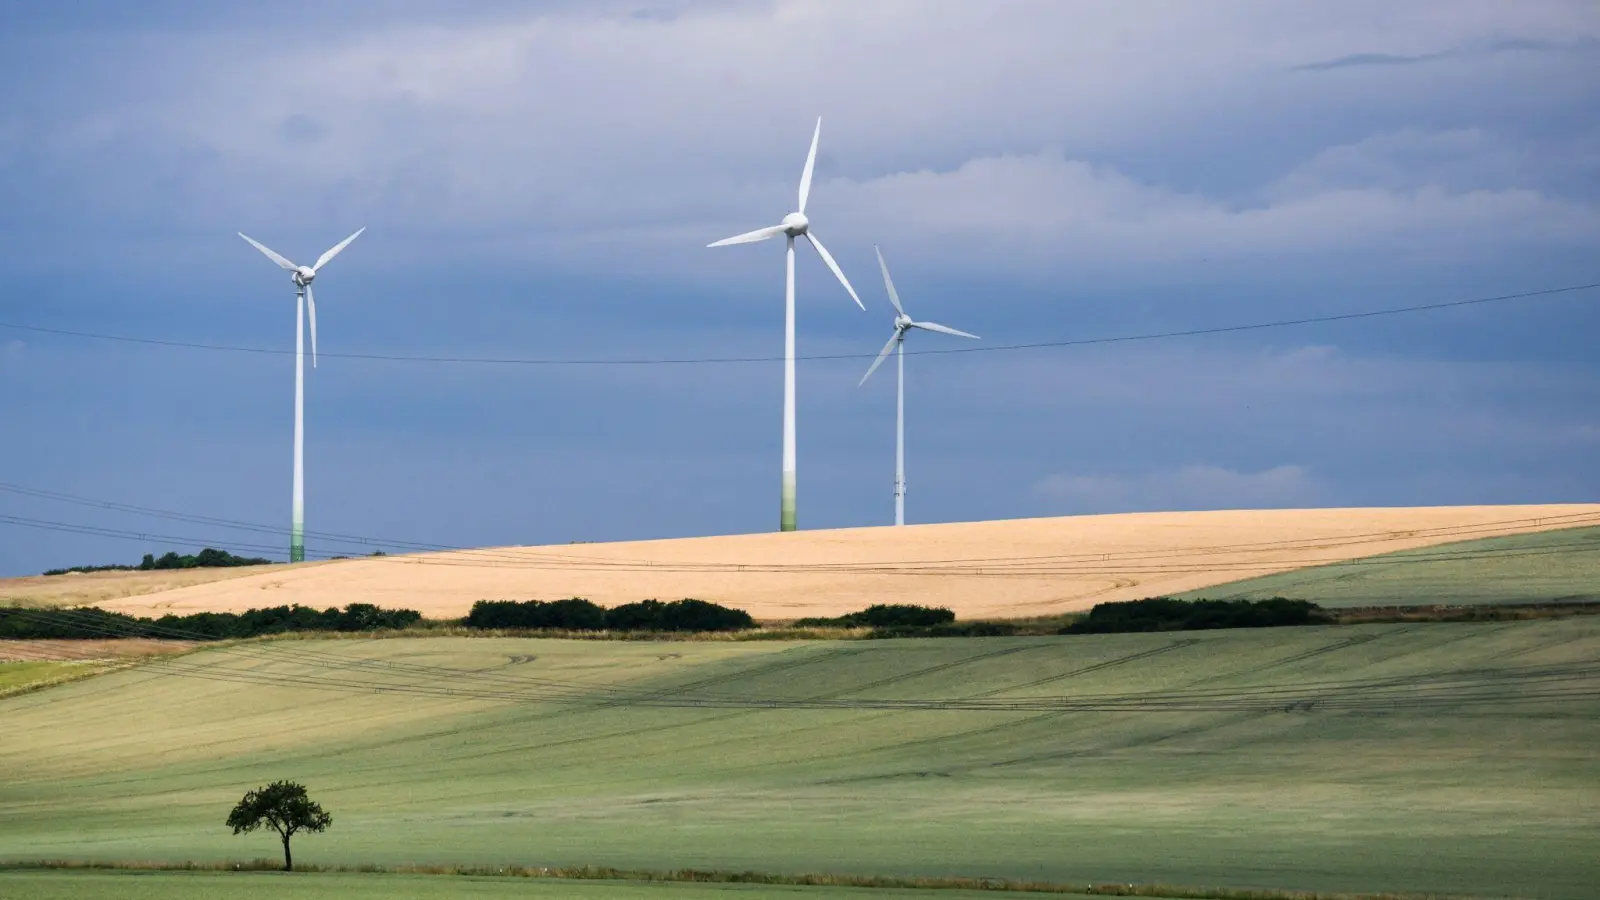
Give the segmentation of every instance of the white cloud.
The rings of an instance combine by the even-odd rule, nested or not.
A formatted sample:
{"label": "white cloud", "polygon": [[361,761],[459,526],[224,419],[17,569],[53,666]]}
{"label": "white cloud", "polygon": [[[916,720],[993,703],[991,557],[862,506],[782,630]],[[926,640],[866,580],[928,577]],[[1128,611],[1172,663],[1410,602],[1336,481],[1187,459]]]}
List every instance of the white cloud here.
{"label": "white cloud", "polygon": [[1306,468],[1296,465],[1282,465],[1256,472],[1241,472],[1217,466],[1199,464],[1132,475],[1089,475],[1060,473],[1047,476],[1034,485],[1033,492],[1063,513],[1098,513],[1143,511],[1274,508],[1317,505],[1327,492]]}
{"label": "white cloud", "polygon": [[1479,251],[1484,242],[1591,244],[1600,234],[1600,208],[1519,188],[1494,189],[1396,186],[1391,179],[1372,179],[1368,184],[1316,185],[1297,174],[1265,192],[1271,200],[1216,198],[1139,182],[1116,170],[1048,154],[975,159],[950,172],[924,171],[892,175],[862,183],[829,185],[833,199],[857,237],[878,233],[980,241],[976,249],[991,253],[1019,251],[1054,261],[1153,261],[1200,256],[1225,257],[1394,246],[1399,242],[1450,246],[1463,255]]}
{"label": "white cloud", "polygon": [[[1421,127],[1457,108],[1475,111],[1483,92],[1534,95],[1583,90],[1560,53],[1510,72],[1462,68],[1442,77],[1388,73],[1384,84],[1351,81],[1344,73],[1293,73],[1294,66],[1361,54],[1428,55],[1513,37],[1531,44],[1600,36],[1600,15],[1584,2],[1416,4],[1362,2],[1333,9],[1254,2],[1142,5],[1048,2],[785,2],[699,6],[641,18],[626,4],[584,5],[456,22],[405,22],[328,30],[314,45],[216,29],[87,42],[63,37],[59,59],[93,52],[117,80],[59,105],[61,120],[31,123],[27,134],[83,210],[145,224],[154,210],[191,228],[288,227],[303,221],[368,222],[472,245],[461,251],[609,269],[619,253],[660,263],[732,228],[742,230],[789,209],[813,114],[827,117],[814,202],[835,242],[926,239],[925,258],[978,266],[1068,267],[1085,261],[1308,252],[1420,241],[1472,250],[1487,241],[1591,241],[1599,229],[1595,207],[1501,175],[1509,152],[1489,124]],[[1265,161],[1248,186],[1208,184],[1203,159],[1244,159],[1281,144],[1300,144],[1304,164],[1287,174]],[[1515,146],[1515,166],[1537,171],[1549,148],[1531,140]],[[691,278],[705,267],[671,262],[666,267]],[[1361,115],[1304,116],[1323,106]],[[82,107],[78,97],[104,94],[102,106]],[[1392,119],[1401,131],[1369,131]]]}

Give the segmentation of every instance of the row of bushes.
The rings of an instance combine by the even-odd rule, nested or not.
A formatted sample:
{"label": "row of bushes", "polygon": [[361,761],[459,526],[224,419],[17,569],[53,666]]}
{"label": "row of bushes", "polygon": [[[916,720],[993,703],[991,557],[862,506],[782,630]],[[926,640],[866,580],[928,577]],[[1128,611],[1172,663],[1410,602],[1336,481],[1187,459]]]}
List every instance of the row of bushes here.
{"label": "row of bushes", "polygon": [[[423,621],[418,611],[355,603],[343,608],[318,609],[299,605],[252,609],[242,613],[198,613],[147,619],[90,607],[65,611],[0,608],[0,639],[85,639],[113,637],[228,639],[297,632],[357,632],[408,628]],[[696,599],[667,602],[649,600],[606,608],[580,598],[553,601],[478,601],[461,624],[470,629],[648,632],[727,632],[753,628],[756,624],[747,612]],[[1312,602],[1291,599],[1182,601],[1169,598],[1102,603],[1055,633],[1078,634],[1292,626],[1330,623],[1335,619]],[[947,608],[881,604],[839,617],[801,619],[794,623],[798,627],[867,627],[871,638],[916,637],[969,637],[1051,633],[1009,622],[980,621],[958,622]]]}
{"label": "row of bushes", "polygon": [[797,626],[823,626],[872,627],[869,638],[921,637],[979,637],[1050,634],[1077,634],[1297,626],[1333,623],[1335,618],[1310,601],[1278,598],[1257,601],[1243,600],[1180,600],[1165,597],[1097,604],[1090,612],[1064,626],[1043,622],[974,621],[956,622],[951,610],[907,605],[881,605],[835,618],[798,620]]}
{"label": "row of bushes", "polygon": [[231,639],[292,632],[356,632],[406,628],[421,620],[420,612],[407,609],[389,609],[357,602],[344,608],[317,609],[297,605],[248,610],[244,613],[196,613],[182,616],[169,614],[156,619],[142,618],[90,607],[67,610],[44,610],[0,608],[0,639],[95,639],[111,637],[139,637],[165,639]]}
{"label": "row of bushes", "polygon": [[1305,600],[1293,600],[1280,597],[1257,601],[1243,600],[1206,600],[1186,601],[1159,597],[1130,601],[1098,604],[1085,616],[1062,629],[1062,634],[1165,631],[1294,626],[1325,624],[1334,620],[1316,604]]}
{"label": "row of bushes", "polygon": [[859,611],[835,617],[802,618],[793,623],[798,627],[850,627],[893,628],[925,628],[954,622],[955,614],[947,608],[894,604],[878,604]]}
{"label": "row of bushes", "polygon": [[463,622],[466,627],[478,629],[554,629],[588,631],[724,632],[754,628],[756,623],[747,612],[691,598],[665,603],[653,599],[606,609],[580,597],[555,601],[477,601]]}
{"label": "row of bushes", "polygon": [[105,571],[137,571],[246,566],[272,564],[272,559],[237,556],[228,552],[208,547],[193,555],[181,555],[171,551],[158,558],[151,554],[145,554],[139,565],[124,565],[116,564],[92,566],[78,566],[47,570],[43,574],[49,576],[73,573],[87,573]]}

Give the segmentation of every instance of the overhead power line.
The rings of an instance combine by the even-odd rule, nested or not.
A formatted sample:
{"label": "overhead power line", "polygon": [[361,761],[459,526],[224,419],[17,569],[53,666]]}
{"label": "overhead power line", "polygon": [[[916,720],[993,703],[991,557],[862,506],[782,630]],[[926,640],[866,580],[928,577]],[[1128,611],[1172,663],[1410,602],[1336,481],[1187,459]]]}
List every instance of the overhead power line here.
{"label": "overhead power line", "polygon": [[[784,563],[757,563],[734,560],[667,560],[628,556],[603,556],[541,548],[472,548],[348,534],[307,532],[306,536],[336,544],[385,547],[423,556],[380,557],[386,562],[416,565],[534,570],[674,573],[950,575],[1017,576],[1120,574],[1170,574],[1198,571],[1251,571],[1280,565],[1259,555],[1297,551],[1347,551],[1333,557],[1301,557],[1301,565],[1350,565],[1393,564],[1390,558],[1363,559],[1347,556],[1348,549],[1405,538],[1427,537],[1444,543],[1505,534],[1505,528],[1569,528],[1600,525],[1600,513],[1581,511],[1414,529],[1390,530],[1237,543],[1135,549],[1111,552],[1084,551],[1038,555]],[[282,545],[255,543],[247,539],[189,536],[0,514],[0,523],[45,530],[131,540],[213,546],[234,552],[277,553]],[[93,508],[257,533],[281,539],[288,531],[280,527],[153,508],[2,482],[0,492]],[[1600,543],[1581,539],[1537,548],[1455,548],[1438,546],[1412,551],[1406,562],[1425,562],[1452,559],[1600,552]],[[318,559],[340,558],[342,554],[323,551],[309,554]]]}
{"label": "overhead power line", "polygon": [[[1599,282],[1510,294],[1354,312],[1182,330],[1036,342],[907,351],[907,355],[981,354],[1161,340],[1233,333],[1417,313],[1551,296],[1600,288]],[[529,358],[322,352],[322,358],[418,363],[547,366],[652,366],[765,363],[783,361],[779,356],[655,358]],[[216,344],[72,330],[0,321],[0,328],[42,334],[172,348],[273,355],[293,355],[290,349]],[[800,361],[854,360],[874,358],[873,352],[796,356]]]}
{"label": "overhead power line", "polygon": [[[1367,535],[1305,538],[1300,540],[1214,547],[1156,548],[1124,552],[934,560],[863,560],[834,563],[743,563],[735,561],[682,561],[592,557],[511,549],[451,550],[439,555],[377,557],[384,564],[565,572],[648,572],[662,575],[704,573],[790,575],[870,575],[1004,578],[1091,577],[1231,572],[1240,575],[1281,570],[1283,559],[1239,557],[1243,554],[1349,547],[1395,539],[1396,532],[1378,532]],[[1410,551],[1407,556],[1306,556],[1292,560],[1297,567],[1330,566],[1366,567],[1456,561],[1600,554],[1600,542],[1580,538],[1533,547],[1425,547]],[[0,524],[110,538],[214,546],[234,552],[275,552],[278,546],[129,530],[0,514]],[[1492,535],[1494,523],[1404,532],[1411,537],[1424,535],[1457,541]],[[1571,514],[1498,523],[1502,525],[1533,522],[1578,527],[1600,525],[1600,515]],[[334,559],[333,554],[311,553],[315,558]]]}
{"label": "overhead power line", "polygon": [[[1493,535],[1508,526],[1544,526],[1575,527],[1600,524],[1600,513],[1572,512],[1415,529],[1389,530],[1226,544],[1104,552],[1088,551],[1027,556],[975,557],[923,559],[902,565],[932,566],[981,564],[992,567],[1060,562],[1130,562],[1165,558],[1177,553],[1216,555],[1294,550],[1309,546],[1326,549],[1393,540],[1398,536],[1427,537],[1457,541]],[[550,561],[568,561],[594,566],[646,568],[661,572],[670,564],[658,559],[612,556],[597,558],[588,554],[514,548],[480,548],[331,532],[305,531],[305,536],[325,543],[355,545],[364,549],[381,548],[393,551],[447,553],[476,560],[500,560],[524,566]],[[263,534],[282,539],[291,532],[286,527],[166,510],[0,481],[0,491],[77,506]],[[109,536],[192,543],[209,541],[220,549],[257,548],[264,546],[209,538],[182,537],[114,528]],[[739,571],[768,571],[772,567],[733,562],[684,562],[675,564],[687,568],[735,568]],[[99,526],[29,520],[17,524],[66,529],[86,528],[100,530]],[[867,563],[811,564],[812,569],[857,568]],[[269,545],[267,551],[279,549],[278,545]]]}

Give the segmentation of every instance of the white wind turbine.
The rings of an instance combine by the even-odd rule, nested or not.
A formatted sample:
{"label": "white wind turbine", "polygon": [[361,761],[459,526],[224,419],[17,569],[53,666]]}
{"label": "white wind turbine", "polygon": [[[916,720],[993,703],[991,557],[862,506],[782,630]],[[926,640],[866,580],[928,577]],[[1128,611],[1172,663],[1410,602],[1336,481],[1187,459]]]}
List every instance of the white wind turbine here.
{"label": "white wind turbine", "polygon": [[903,343],[907,332],[914,328],[974,339],[978,336],[936,323],[914,321],[905,313],[881,253],[875,246],[888,295],[897,313],[894,323],[894,332],[858,384],[864,384],[892,350],[897,354],[897,385],[896,466],[894,493],[895,501],[895,525],[903,525],[905,485],[904,472],[904,390],[905,374],[903,356]]}
{"label": "white wind turbine", "polygon": [[239,236],[291,274],[297,297],[296,372],[295,379],[292,522],[290,552],[290,562],[304,561],[303,404],[303,341],[305,312],[309,310],[310,332],[313,366],[316,367],[316,309],[311,284],[320,270],[364,231],[363,227],[321,255],[313,266],[299,266],[241,232]]}
{"label": "white wind turbine", "polygon": [[752,231],[712,243],[709,247],[763,241],[781,234],[786,235],[786,286],[783,443],[780,531],[794,531],[796,526],[795,362],[795,238],[806,237],[858,306],[864,310],[864,306],[833,257],[810,229],[810,223],[805,213],[817,152],[821,121],[819,116],[799,186],[797,210],[785,216],[780,224]]}

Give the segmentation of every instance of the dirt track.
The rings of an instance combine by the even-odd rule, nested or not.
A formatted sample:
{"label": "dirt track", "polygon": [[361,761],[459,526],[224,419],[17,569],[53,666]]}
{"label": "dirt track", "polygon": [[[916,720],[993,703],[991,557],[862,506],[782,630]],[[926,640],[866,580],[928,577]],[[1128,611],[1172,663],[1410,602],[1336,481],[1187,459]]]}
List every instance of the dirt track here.
{"label": "dirt track", "polygon": [[459,617],[478,599],[553,599],[578,595],[608,606],[648,598],[673,599],[690,596],[736,605],[765,620],[836,614],[879,602],[911,602],[949,606],[962,618],[1031,616],[1084,609],[1098,602],[1176,592],[1326,562],[1472,538],[1600,523],[1600,504],[1569,505],[1148,513],[776,533],[639,542],[494,549],[351,560],[257,571],[227,580],[101,603],[104,607],[137,614],[233,610],[292,603],[324,607],[360,602],[417,609],[432,617]]}

